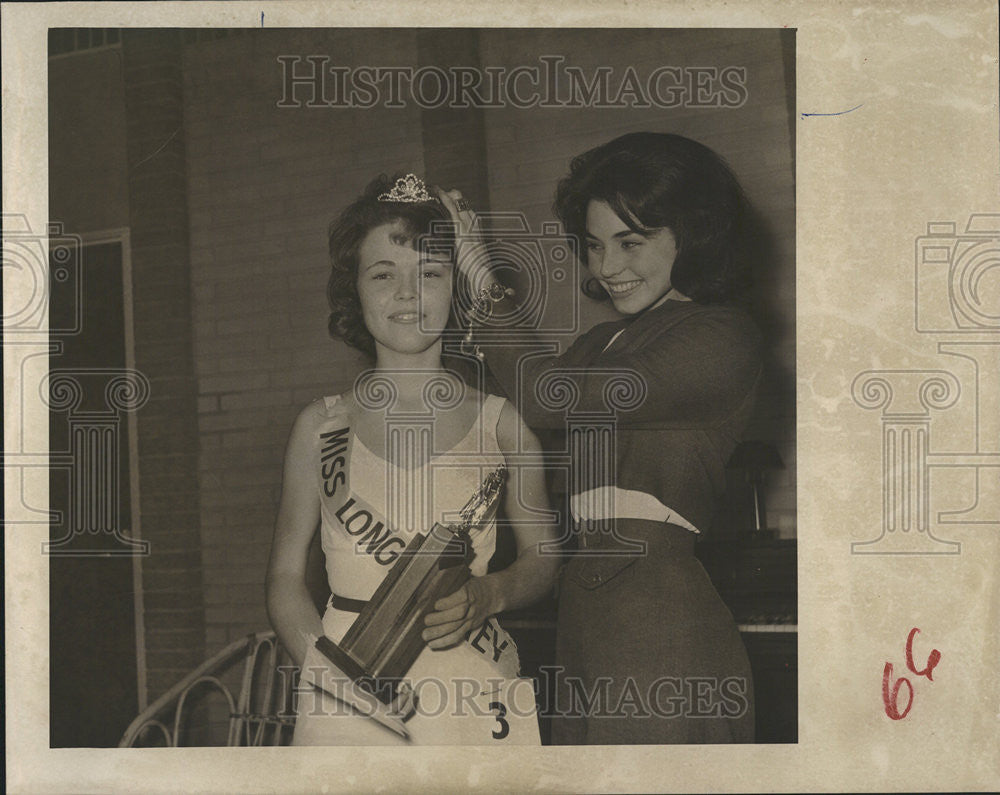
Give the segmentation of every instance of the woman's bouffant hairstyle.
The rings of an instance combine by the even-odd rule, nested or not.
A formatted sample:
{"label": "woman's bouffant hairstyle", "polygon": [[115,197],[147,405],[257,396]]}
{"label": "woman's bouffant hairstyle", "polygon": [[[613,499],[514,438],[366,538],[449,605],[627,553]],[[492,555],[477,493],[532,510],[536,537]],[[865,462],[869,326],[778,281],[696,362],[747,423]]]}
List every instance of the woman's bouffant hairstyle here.
{"label": "woman's bouffant hairstyle", "polygon": [[[422,237],[431,233],[433,224],[435,240],[439,238],[447,245],[453,241],[453,234],[448,234],[447,230],[451,220],[445,208],[438,201],[416,202],[379,201],[378,196],[391,190],[400,175],[389,177],[382,174],[369,183],[360,197],[347,207],[329,227],[328,239],[331,270],[327,286],[327,297],[330,308],[328,326],[329,334],[374,358],[376,353],[375,341],[365,325],[357,285],[360,247],[366,236],[372,229],[385,224],[401,222],[415,249]],[[455,323],[452,316],[449,327]]]}
{"label": "woman's bouffant hairstyle", "polygon": [[[586,215],[590,200],[604,200],[627,227],[640,234],[659,228],[669,228],[676,239],[677,251],[671,278],[672,286],[698,303],[721,303],[735,298],[749,286],[749,269],[743,245],[749,214],[744,194],[726,162],[709,148],[693,140],[674,134],[641,132],[624,135],[573,158],[569,175],[558,184],[554,208],[567,233],[576,238],[582,262],[586,263]],[[584,294],[601,300],[609,298],[596,279],[588,279],[583,286]]]}

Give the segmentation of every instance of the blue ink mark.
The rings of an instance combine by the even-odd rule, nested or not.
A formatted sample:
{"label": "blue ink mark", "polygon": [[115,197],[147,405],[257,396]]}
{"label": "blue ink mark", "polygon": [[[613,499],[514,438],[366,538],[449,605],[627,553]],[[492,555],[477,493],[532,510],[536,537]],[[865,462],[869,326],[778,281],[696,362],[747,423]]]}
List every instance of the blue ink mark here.
{"label": "blue ink mark", "polygon": [[843,115],[851,112],[863,106],[864,102],[852,108],[844,111],[829,113],[802,113],[801,116],[802,118],[815,116],[834,116]]}
{"label": "blue ink mark", "polygon": [[264,13],[262,10],[261,15],[261,27],[265,26],[264,25]]}

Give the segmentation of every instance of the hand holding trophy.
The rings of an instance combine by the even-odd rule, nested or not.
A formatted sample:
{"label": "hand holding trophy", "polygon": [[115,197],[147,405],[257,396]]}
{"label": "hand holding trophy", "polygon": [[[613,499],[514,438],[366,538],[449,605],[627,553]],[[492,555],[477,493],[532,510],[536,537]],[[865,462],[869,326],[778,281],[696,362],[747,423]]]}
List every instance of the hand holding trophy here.
{"label": "hand holding trophy", "polygon": [[[451,525],[436,523],[428,533],[415,535],[340,642],[336,643],[323,635],[313,643],[322,656],[322,666],[303,665],[303,678],[405,736],[403,723],[416,708],[410,689],[401,681],[425,646],[422,636],[425,616],[433,610],[436,602],[458,590],[471,577],[469,565],[472,555],[470,531],[485,518],[498,496],[504,480],[504,467],[500,466],[489,474],[461,511],[461,522]],[[351,681],[345,686],[343,680],[345,676]],[[330,685],[335,680],[339,686]]]}

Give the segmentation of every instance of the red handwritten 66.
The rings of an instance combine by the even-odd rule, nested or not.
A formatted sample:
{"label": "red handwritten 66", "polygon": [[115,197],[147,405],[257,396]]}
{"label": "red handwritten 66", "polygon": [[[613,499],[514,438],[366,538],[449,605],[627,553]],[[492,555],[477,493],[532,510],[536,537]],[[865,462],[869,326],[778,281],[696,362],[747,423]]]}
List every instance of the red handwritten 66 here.
{"label": "red handwritten 66", "polygon": [[[884,667],[882,685],[882,691],[885,713],[893,720],[900,720],[906,717],[912,707],[914,696],[914,690],[910,680],[902,676],[892,684],[893,666],[891,662],[886,662]],[[906,641],[905,654],[907,668],[916,676],[925,676],[928,680],[933,681],[933,670],[941,660],[941,653],[935,649],[930,652],[927,662],[922,670],[917,669],[914,662],[912,646],[915,635],[921,631],[915,627],[910,632]],[[905,684],[909,695],[905,707],[901,713],[898,705],[900,688]]]}

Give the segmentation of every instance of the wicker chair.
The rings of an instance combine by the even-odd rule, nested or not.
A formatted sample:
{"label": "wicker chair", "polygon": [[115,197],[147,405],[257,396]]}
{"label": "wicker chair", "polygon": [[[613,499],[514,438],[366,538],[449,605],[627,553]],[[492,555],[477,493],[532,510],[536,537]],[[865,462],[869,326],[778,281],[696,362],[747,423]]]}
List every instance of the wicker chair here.
{"label": "wicker chair", "polygon": [[[151,738],[160,736],[170,748],[182,745],[186,717],[190,717],[191,705],[197,700],[190,697],[195,688],[207,687],[222,694],[229,709],[227,746],[289,745],[294,726],[293,685],[296,669],[272,632],[259,632],[235,641],[206,661],[176,684],[139,714],[128,727],[119,743],[119,747],[133,747],[150,744]],[[222,679],[224,675],[238,665],[243,660],[243,674],[237,697]]]}

